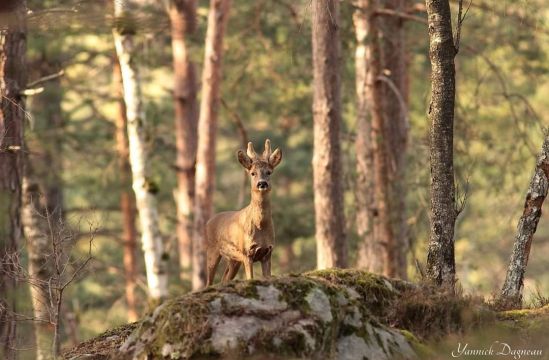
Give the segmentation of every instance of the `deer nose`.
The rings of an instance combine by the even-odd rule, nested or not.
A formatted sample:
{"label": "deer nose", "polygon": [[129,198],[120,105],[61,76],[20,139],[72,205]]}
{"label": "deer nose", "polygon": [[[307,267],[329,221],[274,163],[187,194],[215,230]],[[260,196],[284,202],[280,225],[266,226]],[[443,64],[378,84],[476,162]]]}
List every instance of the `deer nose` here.
{"label": "deer nose", "polygon": [[267,181],[259,181],[257,184],[258,189],[262,189],[260,190],[266,189],[268,188],[268,184]]}

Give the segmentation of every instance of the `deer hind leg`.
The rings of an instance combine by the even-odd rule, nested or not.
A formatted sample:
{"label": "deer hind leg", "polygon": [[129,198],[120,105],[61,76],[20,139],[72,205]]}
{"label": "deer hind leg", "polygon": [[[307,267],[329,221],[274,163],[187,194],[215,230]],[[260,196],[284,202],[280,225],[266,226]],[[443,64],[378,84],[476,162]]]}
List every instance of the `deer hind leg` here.
{"label": "deer hind leg", "polygon": [[224,284],[234,279],[237,274],[241,264],[241,262],[236,260],[229,260],[227,264],[227,266],[223,276],[223,280],[222,281]]}
{"label": "deer hind leg", "polygon": [[208,286],[212,285],[213,281],[214,280],[217,267],[221,259],[221,256],[219,252],[212,249],[208,249],[207,254],[207,282],[206,286]]}

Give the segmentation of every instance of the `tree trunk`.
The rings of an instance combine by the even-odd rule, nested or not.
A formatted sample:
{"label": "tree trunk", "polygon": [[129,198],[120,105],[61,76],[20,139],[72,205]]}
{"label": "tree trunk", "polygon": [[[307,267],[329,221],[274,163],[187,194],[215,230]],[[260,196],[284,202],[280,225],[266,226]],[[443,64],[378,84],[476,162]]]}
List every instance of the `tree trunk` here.
{"label": "tree trunk", "polygon": [[123,260],[125,275],[125,294],[128,311],[128,321],[132,322],[136,321],[138,317],[136,293],[137,259],[136,251],[137,245],[137,232],[135,223],[136,213],[135,197],[131,190],[131,169],[129,161],[129,149],[126,131],[127,127],[126,108],[123,96],[124,96],[122,77],[119,60],[115,56],[113,67],[113,82],[114,92],[117,100],[116,127],[116,131],[115,135],[119,166],[120,183],[122,187],[120,198],[120,204],[122,217],[123,231]]}
{"label": "tree trunk", "polygon": [[161,236],[158,222],[157,199],[158,186],[153,181],[150,173],[148,148],[145,143],[146,139],[145,128],[146,120],[143,105],[139,75],[135,55],[135,33],[137,29],[137,21],[133,16],[131,9],[132,1],[115,1],[115,16],[117,20],[114,35],[117,54],[119,59],[123,82],[126,111],[130,162],[132,171],[133,185],[141,227],[143,249],[147,274],[147,282],[150,295],[153,300],[160,300],[168,295],[167,253],[165,253],[163,240]]}
{"label": "tree trunk", "polygon": [[[25,103],[21,93],[25,88],[26,80],[25,56],[26,52],[26,0],[12,1],[2,9],[5,13],[0,14],[4,18],[10,20],[8,24],[2,24],[0,31],[0,172],[0,227],[0,258],[8,254],[15,254],[18,250],[22,235],[22,227],[20,213],[21,207],[23,164],[23,143],[25,108]],[[16,322],[13,314],[16,310],[16,287],[17,283],[15,277],[10,275],[19,265],[15,263],[7,264],[3,261],[0,265],[1,276],[0,281],[0,341],[2,345],[1,355],[6,359],[14,359],[16,344]]]}
{"label": "tree trunk", "polygon": [[371,15],[368,0],[359,0],[354,3],[356,7],[353,17],[355,33],[357,43],[355,53],[355,75],[357,116],[356,121],[356,136],[355,145],[357,161],[356,167],[357,175],[355,194],[356,198],[356,215],[357,231],[360,241],[357,263],[357,267],[366,269],[372,272],[379,273],[383,272],[383,265],[382,258],[377,255],[383,253],[383,248],[375,240],[373,232],[373,222],[375,206],[373,187],[373,157],[371,139],[371,112],[373,100],[372,71],[372,52],[373,48],[370,44],[375,38],[375,32],[370,34],[371,25],[369,19]]}
{"label": "tree trunk", "polygon": [[30,291],[33,308],[33,313],[36,320],[34,324],[36,343],[36,359],[50,359],[54,358],[53,340],[54,324],[52,317],[55,311],[51,306],[52,302],[49,284],[53,274],[52,264],[48,260],[52,255],[52,250],[50,236],[55,236],[50,233],[49,225],[53,225],[54,219],[48,215],[46,206],[47,201],[37,177],[27,156],[23,185],[23,197],[22,220],[27,244],[29,276],[33,280],[30,284]]}
{"label": "tree trunk", "polygon": [[[362,53],[362,59],[357,60],[357,85],[358,111],[357,135],[358,183],[357,194],[357,201],[361,197],[367,197],[368,191],[374,199],[374,205],[360,211],[371,211],[371,236],[365,238],[359,253],[361,260],[370,271],[381,272],[388,276],[396,276],[396,246],[391,219],[391,206],[389,178],[390,160],[388,151],[390,138],[387,134],[387,127],[383,104],[382,84],[379,78],[381,74],[382,66],[378,18],[374,13],[378,5],[377,1],[359,0],[354,19],[358,44],[357,54]],[[369,155],[372,159],[370,172],[362,163]],[[368,189],[364,187],[367,183],[363,179],[371,177],[372,188]],[[368,128],[368,116],[371,120],[371,134],[367,134]],[[359,201],[358,206],[363,207],[369,205]],[[369,146],[363,146],[366,141],[370,141]]]}
{"label": "tree trunk", "polygon": [[500,297],[500,301],[505,305],[511,307],[521,307],[522,299],[523,282],[532,242],[533,236],[537,228],[538,223],[542,213],[542,206],[548,192],[549,184],[549,133],[546,133],[542,149],[538,157],[534,174],[530,182],[527,193],[523,213],[519,221],[513,249],[510,260],[504,285]]}
{"label": "tree trunk", "polygon": [[448,0],[426,0],[428,19],[430,47],[430,59],[432,67],[431,79],[432,83],[431,100],[429,109],[430,131],[431,201],[430,214],[430,233],[427,262],[427,274],[431,281],[437,285],[453,289],[455,280],[454,237],[454,227],[457,214],[455,204],[455,191],[453,161],[453,134],[455,91],[455,71],[454,58],[457,52],[453,42],[450,7]]}
{"label": "tree trunk", "polygon": [[[382,81],[383,87],[383,104],[385,117],[389,160],[390,198],[389,206],[394,237],[395,251],[394,257],[395,265],[395,275],[403,279],[407,279],[407,256],[409,245],[406,218],[405,159],[408,140],[408,126],[407,103],[408,99],[407,78],[407,52],[405,40],[404,22],[402,18],[394,16],[383,16],[381,22],[382,50],[384,81]],[[399,12],[406,12],[407,0],[384,0],[385,8]]]}
{"label": "tree trunk", "polygon": [[208,18],[208,27],[206,37],[204,67],[202,77],[202,94],[198,127],[198,140],[196,165],[195,198],[193,249],[192,253],[193,259],[192,288],[197,289],[204,287],[206,279],[204,242],[205,238],[205,224],[212,214],[213,202],[213,195],[215,184],[215,153],[217,122],[221,76],[221,69],[223,50],[223,39],[230,9],[231,0],[211,0]]}
{"label": "tree trunk", "polygon": [[314,86],[313,114],[314,128],[314,145],[313,164],[315,215],[317,250],[317,265],[319,269],[347,266],[347,248],[344,216],[340,138],[341,117],[340,82],[340,63],[339,10],[338,1],[332,0],[313,0],[312,7],[312,29]]}
{"label": "tree trunk", "polygon": [[190,280],[192,259],[192,215],[194,196],[196,153],[197,101],[197,88],[194,64],[190,61],[190,56],[186,43],[186,36],[190,36],[195,30],[196,0],[172,0],[168,9],[171,25],[173,64],[175,77],[173,94],[174,98],[176,147],[177,151],[176,167],[178,187],[175,193],[177,209],[177,234],[179,249],[180,276],[182,280]]}

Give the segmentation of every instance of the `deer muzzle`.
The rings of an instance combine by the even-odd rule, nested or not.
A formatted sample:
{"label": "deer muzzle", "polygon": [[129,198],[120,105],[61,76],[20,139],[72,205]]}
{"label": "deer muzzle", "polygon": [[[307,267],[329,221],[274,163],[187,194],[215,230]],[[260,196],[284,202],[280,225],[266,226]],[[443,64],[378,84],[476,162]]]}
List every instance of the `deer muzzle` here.
{"label": "deer muzzle", "polygon": [[257,182],[257,188],[262,191],[268,190],[269,188],[269,183],[267,181],[261,180]]}

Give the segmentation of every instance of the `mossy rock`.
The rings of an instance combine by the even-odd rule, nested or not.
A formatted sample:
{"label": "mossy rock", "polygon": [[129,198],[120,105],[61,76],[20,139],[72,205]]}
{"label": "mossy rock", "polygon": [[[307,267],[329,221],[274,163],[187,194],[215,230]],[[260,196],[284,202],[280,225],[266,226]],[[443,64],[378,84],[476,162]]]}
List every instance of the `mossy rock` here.
{"label": "mossy rock", "polygon": [[[385,325],[374,316],[369,308],[373,304],[381,306],[384,302],[383,296],[393,297],[399,292],[388,279],[355,270],[338,270],[330,274],[326,272],[313,272],[300,276],[290,276],[266,280],[236,281],[224,286],[215,286],[166,301],[143,319],[121,345],[111,348],[108,357],[114,359],[188,359],[217,358],[240,359],[244,358],[265,359],[319,358],[328,359],[411,359],[417,357],[409,339],[398,330]],[[365,296],[373,301],[364,301]]]}

